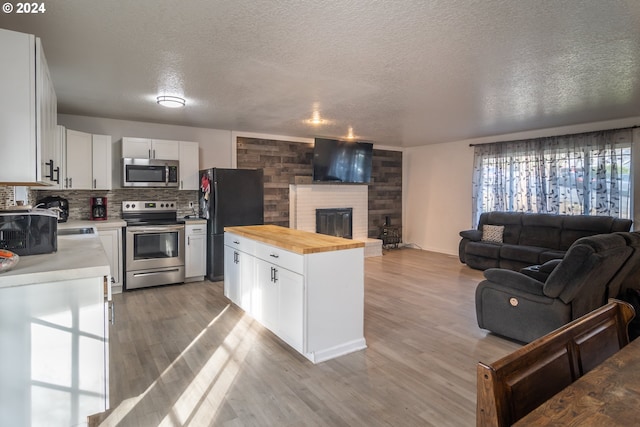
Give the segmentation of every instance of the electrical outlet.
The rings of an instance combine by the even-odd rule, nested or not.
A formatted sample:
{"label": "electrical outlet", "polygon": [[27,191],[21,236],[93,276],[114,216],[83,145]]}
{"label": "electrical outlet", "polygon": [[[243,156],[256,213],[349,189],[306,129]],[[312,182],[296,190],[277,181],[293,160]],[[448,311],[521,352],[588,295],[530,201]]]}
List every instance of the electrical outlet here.
{"label": "electrical outlet", "polygon": [[195,202],[191,201],[189,203],[189,208],[193,209],[194,207],[194,203]]}

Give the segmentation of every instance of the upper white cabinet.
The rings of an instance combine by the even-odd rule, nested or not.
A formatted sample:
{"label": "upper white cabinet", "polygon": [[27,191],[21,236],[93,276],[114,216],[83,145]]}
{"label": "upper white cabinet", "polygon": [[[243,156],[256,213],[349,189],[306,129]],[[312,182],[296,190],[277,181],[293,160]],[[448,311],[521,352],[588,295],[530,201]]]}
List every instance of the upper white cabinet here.
{"label": "upper white cabinet", "polygon": [[110,190],[112,185],[111,144],[111,137],[107,135],[94,135],[82,132],[71,130],[67,130],[66,135],[66,169],[65,188],[69,189],[88,190],[94,189],[103,190]]}
{"label": "upper white cabinet", "polygon": [[93,185],[92,189],[109,190],[112,188],[112,143],[110,135],[96,135],[95,133],[92,137],[92,157]]}
{"label": "upper white cabinet", "polygon": [[179,171],[180,177],[180,190],[199,190],[199,144],[195,142],[180,141],[179,146],[179,157],[180,167]]}
{"label": "upper white cabinet", "polygon": [[93,176],[92,173],[92,145],[91,134],[72,130],[67,130],[66,143],[66,153],[67,157],[66,162],[67,166],[65,184],[65,188],[72,189],[91,189]]}
{"label": "upper white cabinet", "polygon": [[49,179],[50,185],[45,187],[38,187],[37,190],[60,190],[65,188],[64,184],[66,175],[66,130],[63,126],[57,125],[55,137],[52,145],[43,150],[43,172],[45,179]]}
{"label": "upper white cabinet", "polygon": [[2,52],[2,65],[0,69],[0,84],[3,94],[0,104],[0,149],[2,153],[0,157],[0,182],[16,184],[51,184],[51,178],[45,178],[44,164],[50,160],[43,157],[54,143],[56,136],[57,112],[57,100],[40,40],[32,35],[0,29],[0,52]]}
{"label": "upper white cabinet", "polygon": [[165,160],[179,160],[179,141],[161,140],[142,138],[124,137],[122,140],[122,158],[129,158],[154,159]]}

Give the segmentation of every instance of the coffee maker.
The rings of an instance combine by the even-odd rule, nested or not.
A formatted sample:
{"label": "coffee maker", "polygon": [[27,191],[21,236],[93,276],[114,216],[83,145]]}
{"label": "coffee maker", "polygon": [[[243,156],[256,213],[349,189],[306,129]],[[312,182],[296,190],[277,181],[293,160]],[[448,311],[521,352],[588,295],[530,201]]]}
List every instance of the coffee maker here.
{"label": "coffee maker", "polygon": [[90,209],[91,216],[91,220],[107,220],[107,197],[91,197],[91,211]]}

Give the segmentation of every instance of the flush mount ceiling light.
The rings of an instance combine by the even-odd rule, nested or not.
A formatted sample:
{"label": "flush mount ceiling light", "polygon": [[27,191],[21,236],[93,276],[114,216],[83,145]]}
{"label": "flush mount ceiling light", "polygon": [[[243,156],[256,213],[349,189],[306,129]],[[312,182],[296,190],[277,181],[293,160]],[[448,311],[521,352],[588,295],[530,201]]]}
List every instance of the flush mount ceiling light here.
{"label": "flush mount ceiling light", "polygon": [[186,101],[184,98],[173,96],[157,96],[157,103],[162,106],[170,108],[180,108],[186,106]]}

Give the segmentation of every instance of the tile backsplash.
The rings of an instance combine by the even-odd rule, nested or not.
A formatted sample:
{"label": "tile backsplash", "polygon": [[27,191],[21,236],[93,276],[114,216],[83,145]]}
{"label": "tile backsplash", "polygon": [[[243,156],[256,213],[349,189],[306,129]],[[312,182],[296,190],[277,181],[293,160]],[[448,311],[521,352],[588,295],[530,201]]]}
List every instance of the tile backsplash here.
{"label": "tile backsplash", "polygon": [[[198,200],[199,194],[198,190],[187,191],[163,189],[148,189],[119,189],[108,191],[86,190],[61,190],[57,191],[43,190],[30,190],[28,204],[35,205],[37,200],[49,196],[55,195],[69,199],[69,219],[76,220],[88,220],[90,216],[90,197],[107,197],[107,213],[109,219],[121,218],[121,209],[122,201],[133,200],[164,200],[177,202],[178,210],[178,218],[187,215],[198,215]],[[14,195],[14,187],[6,187],[0,186],[0,209],[6,209],[15,204]],[[193,211],[189,206],[189,202],[193,202]]]}

